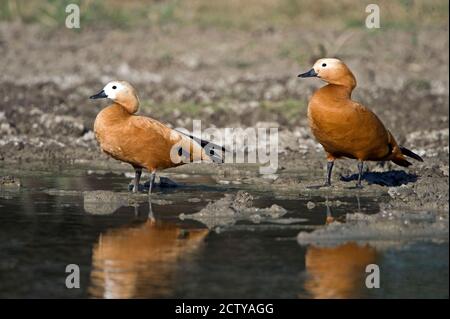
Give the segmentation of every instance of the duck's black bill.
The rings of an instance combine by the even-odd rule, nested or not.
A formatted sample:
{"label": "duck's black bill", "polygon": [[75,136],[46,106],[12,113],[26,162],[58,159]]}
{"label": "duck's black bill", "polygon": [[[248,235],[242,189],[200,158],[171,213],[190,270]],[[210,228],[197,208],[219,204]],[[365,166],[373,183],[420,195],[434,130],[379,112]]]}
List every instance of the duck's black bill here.
{"label": "duck's black bill", "polygon": [[107,96],[104,91],[105,90],[101,90],[100,92],[96,94],[89,97],[90,99],[94,99],[107,98]]}
{"label": "duck's black bill", "polygon": [[314,69],[313,69],[309,70],[309,71],[298,75],[298,77],[303,78],[313,77],[317,77],[318,74],[316,73]]}

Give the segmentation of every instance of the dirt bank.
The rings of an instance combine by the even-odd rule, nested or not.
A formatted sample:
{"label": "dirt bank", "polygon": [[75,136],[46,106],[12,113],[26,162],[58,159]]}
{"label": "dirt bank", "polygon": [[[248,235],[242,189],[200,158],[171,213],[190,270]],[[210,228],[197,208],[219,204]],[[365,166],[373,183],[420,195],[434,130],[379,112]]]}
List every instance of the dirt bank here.
{"label": "dirt bank", "polygon": [[[209,173],[222,185],[272,192],[278,196],[296,196],[300,194],[343,195],[353,194],[355,163],[349,160],[339,161],[333,175],[334,185],[329,189],[310,190],[308,186],[322,182],[325,162],[323,151],[311,136],[306,121],[306,105],[311,93],[322,84],[317,81],[299,80],[295,75],[309,68],[315,59],[324,55],[340,56],[353,68],[359,84],[353,96],[371,107],[401,143],[423,156],[425,163],[416,163],[408,170],[389,163],[384,164],[369,163],[361,196],[382,197],[387,208],[411,208],[448,210],[448,70],[443,66],[448,65],[448,41],[446,30],[437,28],[405,30],[387,29],[374,34],[358,29],[348,31],[304,30],[300,33],[292,27],[259,31],[203,29],[191,26],[172,32],[157,29],[109,30],[101,28],[75,33],[69,30],[48,30],[42,27],[12,23],[0,23],[0,67],[3,71],[0,76],[0,165],[82,165],[122,171],[129,167],[119,164],[99,152],[92,130],[95,115],[106,103],[89,101],[87,97],[98,90],[110,79],[127,79],[138,88],[142,104],[140,114],[150,115],[174,126],[192,128],[192,119],[201,119],[204,128],[212,125],[218,127],[273,126],[279,128],[279,171],[272,176],[260,176],[255,169],[230,165],[203,167],[188,165],[174,171],[180,173]],[[351,176],[347,181],[341,181],[338,175]]]}

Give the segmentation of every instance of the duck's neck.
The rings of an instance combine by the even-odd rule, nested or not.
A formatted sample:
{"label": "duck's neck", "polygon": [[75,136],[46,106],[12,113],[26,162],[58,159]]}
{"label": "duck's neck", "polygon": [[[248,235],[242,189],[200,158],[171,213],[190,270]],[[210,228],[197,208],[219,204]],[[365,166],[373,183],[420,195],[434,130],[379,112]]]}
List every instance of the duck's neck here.
{"label": "duck's neck", "polygon": [[340,85],[336,84],[329,84],[318,90],[323,94],[333,97],[333,98],[338,100],[345,99],[343,100],[350,99],[351,99],[351,95],[354,88],[353,86]]}
{"label": "duck's neck", "polygon": [[131,115],[128,110],[126,110],[124,106],[120,104],[116,103],[113,103],[103,110],[102,113],[106,118],[109,121],[116,122],[123,119],[127,118]]}
{"label": "duck's neck", "polygon": [[116,104],[120,105],[127,113],[132,114],[136,113],[138,111],[139,107],[139,100],[133,96],[131,96],[126,98],[122,98],[119,100],[115,100]]}

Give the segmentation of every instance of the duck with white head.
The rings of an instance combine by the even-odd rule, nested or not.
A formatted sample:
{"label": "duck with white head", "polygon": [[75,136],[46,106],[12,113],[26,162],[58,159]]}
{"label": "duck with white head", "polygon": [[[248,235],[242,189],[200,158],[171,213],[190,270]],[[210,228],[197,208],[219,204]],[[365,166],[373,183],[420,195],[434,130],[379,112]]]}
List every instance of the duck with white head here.
{"label": "duck with white head", "polygon": [[139,99],[136,91],[132,85],[125,81],[111,81],[98,93],[90,97],[90,99],[109,99],[114,102],[99,112],[96,118],[94,125],[95,136],[103,152],[118,160],[131,164],[135,171],[132,191],[137,193],[143,168],[148,170],[151,174],[149,185],[149,194],[152,192],[156,171],[178,166],[186,163],[186,161],[173,159],[174,149],[181,155],[188,154],[188,162],[199,161],[216,162],[223,162],[225,151],[223,147],[177,131],[158,121],[149,117],[141,116],[135,114],[139,109]]}

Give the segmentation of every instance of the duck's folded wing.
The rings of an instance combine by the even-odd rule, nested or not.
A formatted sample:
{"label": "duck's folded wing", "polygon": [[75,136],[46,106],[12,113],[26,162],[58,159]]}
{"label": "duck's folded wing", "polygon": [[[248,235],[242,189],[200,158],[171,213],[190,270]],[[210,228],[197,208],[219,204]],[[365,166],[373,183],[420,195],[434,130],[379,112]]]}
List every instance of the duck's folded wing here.
{"label": "duck's folded wing", "polygon": [[155,139],[162,140],[177,152],[179,156],[183,156],[190,159],[190,161],[208,161],[213,160],[205,151],[201,144],[197,140],[193,139],[179,131],[173,129],[156,120],[147,117],[137,116],[132,119],[132,125],[149,134]]}
{"label": "duck's folded wing", "polygon": [[171,140],[171,133],[172,129],[160,122],[151,118],[142,116],[133,116],[130,121],[130,124],[136,128],[141,130],[145,132],[146,130],[150,134],[158,135],[162,138],[169,140]]}

